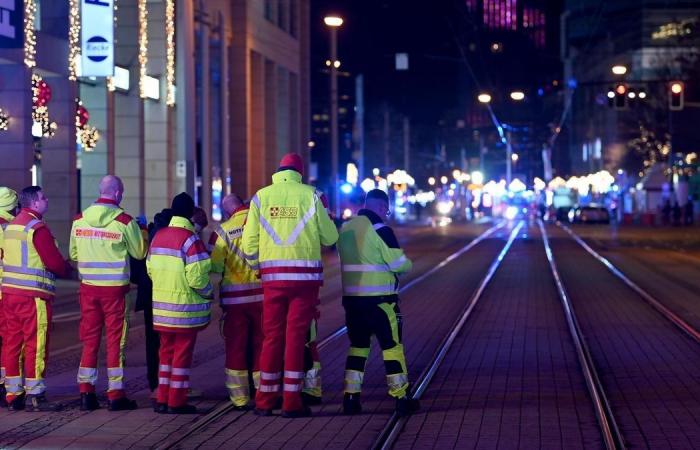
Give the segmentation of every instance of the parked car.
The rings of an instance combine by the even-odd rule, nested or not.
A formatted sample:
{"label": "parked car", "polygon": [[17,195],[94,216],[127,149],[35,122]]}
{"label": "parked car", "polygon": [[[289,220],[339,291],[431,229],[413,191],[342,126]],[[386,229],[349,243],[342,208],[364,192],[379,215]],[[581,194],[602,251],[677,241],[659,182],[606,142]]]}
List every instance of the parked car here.
{"label": "parked car", "polygon": [[610,214],[606,207],[590,205],[588,206],[578,207],[569,212],[569,218],[571,222],[576,223],[610,224]]}

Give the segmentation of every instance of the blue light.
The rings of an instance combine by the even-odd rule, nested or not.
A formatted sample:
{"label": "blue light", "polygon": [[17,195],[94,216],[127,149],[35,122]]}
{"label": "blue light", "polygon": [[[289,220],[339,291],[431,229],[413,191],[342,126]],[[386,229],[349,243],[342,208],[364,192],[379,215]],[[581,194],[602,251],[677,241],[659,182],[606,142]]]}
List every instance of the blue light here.
{"label": "blue light", "polygon": [[544,94],[544,90],[541,88],[539,88],[537,92],[538,94],[538,96],[543,96]]}
{"label": "blue light", "polygon": [[351,184],[347,183],[343,183],[340,187],[341,192],[345,194],[349,194],[352,193],[353,188]]}
{"label": "blue light", "polygon": [[577,85],[577,80],[573,78],[572,78],[568,80],[568,87],[572,89],[576,89]]}

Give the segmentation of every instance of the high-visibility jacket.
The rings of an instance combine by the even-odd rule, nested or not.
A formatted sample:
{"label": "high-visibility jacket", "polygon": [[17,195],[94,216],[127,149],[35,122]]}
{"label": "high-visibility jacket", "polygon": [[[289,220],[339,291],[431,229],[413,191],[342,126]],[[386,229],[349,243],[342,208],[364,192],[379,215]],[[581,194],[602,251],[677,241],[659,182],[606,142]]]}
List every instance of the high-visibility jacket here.
{"label": "high-visibility jacket", "polygon": [[212,272],[223,273],[220,289],[220,300],[222,305],[242,304],[263,301],[263,292],[261,283],[257,276],[256,270],[249,265],[240,247],[243,232],[249,208],[245,206],[236,210],[229,219],[221,224],[212,235],[210,241],[211,250]]}
{"label": "high-visibility jacket", "polygon": [[377,230],[387,225],[380,222],[373,225],[369,218],[363,215],[358,215],[343,225],[338,241],[338,250],[340,255],[343,296],[380,296],[393,295],[398,292],[398,284],[394,275],[407,272],[412,268],[412,262],[405,255],[401,248],[390,248],[378,234]]}
{"label": "high-visibility jacket", "polygon": [[171,219],[168,227],[161,230],[156,234],[151,244],[147,261],[147,271],[153,283],[153,320],[155,330],[171,331],[181,329],[204,328],[209,322],[213,289],[209,279],[211,268],[211,261],[205,245],[194,232],[194,227],[188,219],[176,216]]}
{"label": "high-visibility jacket", "polygon": [[5,226],[3,234],[3,267],[2,288],[5,293],[13,293],[46,299],[53,299],[55,292],[55,275],[46,268],[34,244],[34,232],[45,226],[44,222],[29,214],[25,214],[17,217]]}
{"label": "high-visibility jacket", "polygon": [[107,199],[100,199],[86,209],[73,220],[70,238],[70,258],[77,261],[82,285],[88,288],[116,288],[120,291],[126,292],[129,288],[129,256],[138,259],[143,259],[146,254],[146,245],[137,222],[114,202]]}
{"label": "high-visibility jacket", "polygon": [[15,217],[5,210],[0,210],[0,284],[2,283],[3,269],[3,263],[2,263],[4,243],[4,231],[7,226]]}
{"label": "high-visibility jacket", "polygon": [[333,245],[337,240],[338,232],[320,200],[321,194],[312,187],[301,183],[301,174],[293,170],[284,170],[273,174],[273,184],[258,191],[251,201],[250,209],[242,241],[243,250],[251,265],[259,264],[260,274],[263,285],[282,287],[309,284],[321,285],[323,280],[320,245]]}

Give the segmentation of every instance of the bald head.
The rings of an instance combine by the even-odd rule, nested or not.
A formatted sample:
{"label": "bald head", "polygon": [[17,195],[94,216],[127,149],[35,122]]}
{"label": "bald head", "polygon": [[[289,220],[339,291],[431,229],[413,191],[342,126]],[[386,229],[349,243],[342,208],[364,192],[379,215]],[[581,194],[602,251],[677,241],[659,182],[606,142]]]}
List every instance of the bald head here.
{"label": "bald head", "polygon": [[236,209],[243,205],[243,201],[239,195],[233,193],[227,195],[222,199],[221,206],[223,213],[226,218],[230,217]]}
{"label": "bald head", "polygon": [[123,195],[124,187],[122,181],[119,177],[112,175],[106,175],[101,181],[99,185],[99,189],[100,197],[114,200],[120,203]]}

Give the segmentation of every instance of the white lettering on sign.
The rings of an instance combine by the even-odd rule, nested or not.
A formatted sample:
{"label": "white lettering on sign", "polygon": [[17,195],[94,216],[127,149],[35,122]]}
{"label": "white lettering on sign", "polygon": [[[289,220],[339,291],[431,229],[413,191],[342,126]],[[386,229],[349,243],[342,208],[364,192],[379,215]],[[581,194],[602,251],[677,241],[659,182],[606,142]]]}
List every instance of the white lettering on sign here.
{"label": "white lettering on sign", "polygon": [[16,28],[11,25],[11,14],[15,11],[14,0],[0,0],[0,35],[8,38],[15,39],[16,37]]}

